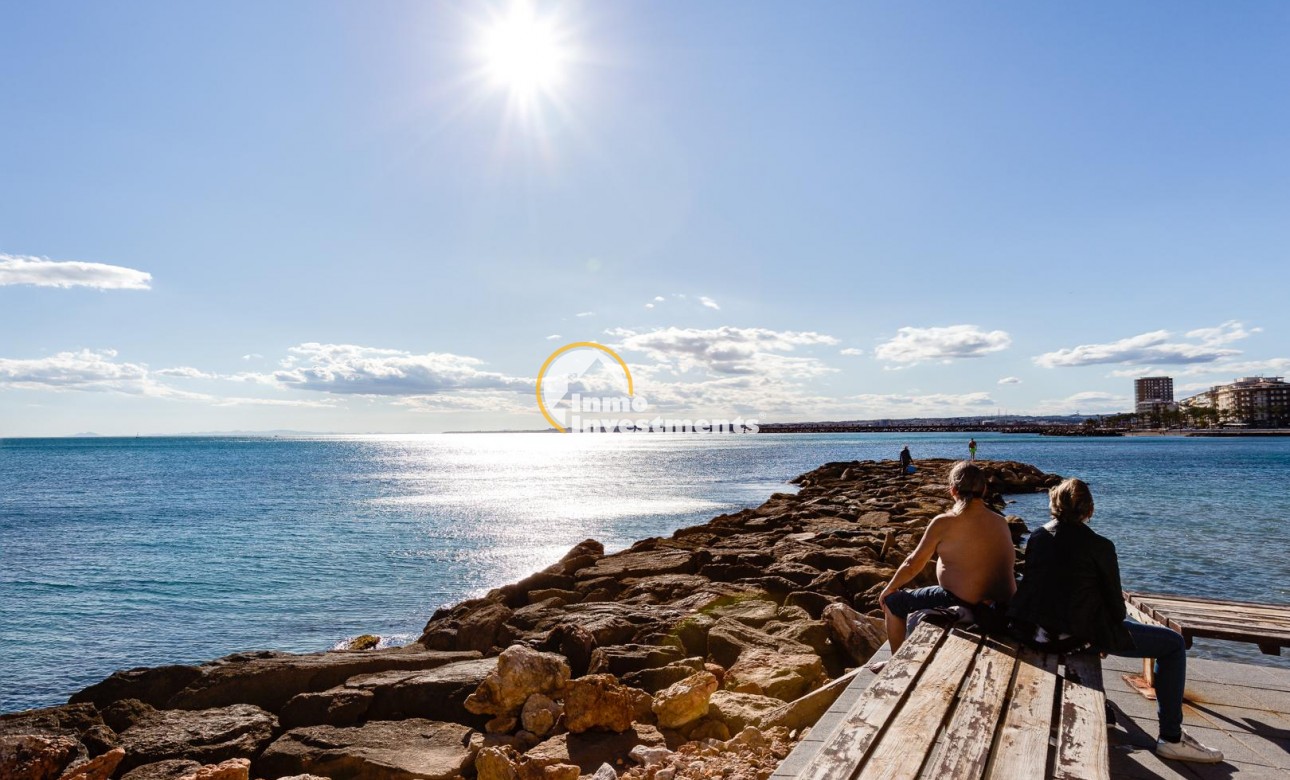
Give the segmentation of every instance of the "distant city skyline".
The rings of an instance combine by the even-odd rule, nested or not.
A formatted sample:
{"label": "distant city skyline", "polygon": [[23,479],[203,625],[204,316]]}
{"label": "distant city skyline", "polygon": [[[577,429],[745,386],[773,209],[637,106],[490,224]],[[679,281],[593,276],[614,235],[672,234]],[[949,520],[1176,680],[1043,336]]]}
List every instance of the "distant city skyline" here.
{"label": "distant city skyline", "polygon": [[1290,64],[1290,7],[1270,1],[1222,7],[1206,4],[1053,6],[821,4],[808,9],[731,3],[304,3],[7,5],[0,9],[0,37],[10,61],[0,79],[0,332],[0,437],[279,429],[390,433],[546,427],[533,395],[537,370],[556,347],[579,340],[603,343],[621,355],[654,410],[671,414],[738,413],[771,422],[1133,411],[1133,378],[1171,376],[1179,399],[1249,375],[1289,375],[1290,105],[1279,99]]}

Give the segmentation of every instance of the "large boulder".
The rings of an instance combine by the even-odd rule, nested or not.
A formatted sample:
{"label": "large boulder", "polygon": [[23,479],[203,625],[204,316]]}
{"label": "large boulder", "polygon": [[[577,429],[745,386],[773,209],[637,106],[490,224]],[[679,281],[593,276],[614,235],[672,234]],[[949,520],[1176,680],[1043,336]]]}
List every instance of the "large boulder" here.
{"label": "large boulder", "polygon": [[485,653],[494,647],[506,644],[511,639],[511,633],[506,624],[513,614],[513,610],[503,603],[491,603],[471,612],[461,618],[457,626],[456,646],[458,650],[473,650]]}
{"label": "large boulder", "polygon": [[127,772],[119,780],[181,780],[204,766],[200,762],[184,759],[168,759],[162,761],[141,765]]}
{"label": "large boulder", "polygon": [[570,732],[578,733],[594,729],[624,732],[630,728],[638,712],[648,712],[650,696],[642,691],[620,684],[613,675],[597,674],[582,677],[570,682],[564,690],[565,724]]}
{"label": "large boulder", "polygon": [[372,694],[363,716],[367,720],[390,720],[413,717],[477,725],[477,720],[465,704],[468,696],[482,685],[496,670],[498,660],[490,658],[456,662],[426,671],[388,672],[351,678],[344,686],[329,692],[341,701],[354,692]]}
{"label": "large boulder", "polygon": [[663,728],[680,728],[707,715],[710,696],[718,689],[718,680],[713,674],[703,671],[688,677],[659,692],[654,698],[652,709],[657,717],[659,726]]}
{"label": "large boulder", "polygon": [[554,763],[526,754],[522,755],[510,745],[483,747],[475,759],[475,769],[477,773],[477,780],[578,780],[581,771],[578,766],[562,763]]}
{"label": "large boulder", "polygon": [[864,615],[844,603],[834,603],[826,607],[822,613],[822,618],[830,633],[834,644],[842,649],[857,663],[866,663],[872,656],[887,640],[885,621]]}
{"label": "large boulder", "polygon": [[120,741],[127,753],[120,766],[125,772],[142,765],[169,759],[188,759],[205,764],[220,762],[230,758],[255,756],[270,742],[277,727],[277,720],[273,715],[253,705],[238,704],[225,707],[202,710],[155,710],[147,713],[120,734]]}
{"label": "large boulder", "polygon": [[410,719],[399,721],[374,721],[360,727],[319,726],[295,729],[286,733],[271,744],[255,762],[256,776],[274,778],[305,773],[350,780],[448,780],[462,775],[472,763],[472,756],[467,739],[472,729],[459,724],[436,722],[423,719]]}
{"label": "large boulder", "polygon": [[93,704],[81,703],[25,711],[0,716],[0,736],[28,735],[50,737],[68,737],[78,744],[74,760],[81,760],[107,752],[117,744],[117,737],[114,730],[107,725],[98,709]]}
{"label": "large boulder", "polygon": [[707,640],[708,654],[715,662],[727,668],[734,664],[743,653],[754,648],[775,653],[814,653],[813,648],[782,636],[776,636],[729,618],[722,618],[709,630]]}
{"label": "large boulder", "polygon": [[674,645],[651,645],[628,644],[596,648],[591,655],[588,672],[592,674],[606,673],[621,677],[627,674],[645,669],[660,667],[681,659],[685,656],[682,649]]}
{"label": "large boulder", "polygon": [[652,550],[626,551],[601,558],[590,567],[579,573],[584,578],[612,577],[617,579],[638,578],[667,574],[691,574],[696,573],[701,557],[697,552],[681,549],[668,548]]}
{"label": "large boulder", "polygon": [[782,653],[759,649],[752,649],[743,653],[727,671],[724,684],[727,689],[770,696],[785,701],[792,701],[818,685],[824,678],[824,667],[821,659],[816,653]]}
{"label": "large boulder", "polygon": [[0,735],[0,776],[7,780],[54,780],[75,757],[80,747],[76,740],[65,736],[17,735]]}
{"label": "large boulder", "polygon": [[343,687],[320,692],[307,692],[296,695],[285,704],[279,714],[280,726],[285,729],[314,725],[328,725],[345,726],[356,725],[364,719],[374,697],[373,691]]}
{"label": "large boulder", "polygon": [[760,695],[720,690],[712,694],[709,703],[709,714],[711,718],[723,722],[733,734],[750,725],[755,725],[767,714],[783,706],[782,700]]}
{"label": "large boulder", "polygon": [[498,656],[496,670],[488,674],[475,691],[465,701],[465,709],[474,714],[505,715],[517,713],[529,696],[535,693],[552,694],[562,689],[569,680],[571,673],[568,663],[559,655],[537,651],[523,645],[512,645]]}
{"label": "large boulder", "polygon": [[302,692],[321,691],[339,685],[352,676],[391,670],[414,670],[431,669],[449,663],[479,657],[479,653],[435,651],[412,645],[381,650],[351,651],[333,651],[309,654],[295,654],[272,651],[235,654],[195,667],[172,666],[119,672],[73,696],[72,702],[90,702],[102,707],[121,699],[134,698],[158,708],[181,709],[204,709],[235,704],[250,704],[275,713],[292,697]]}

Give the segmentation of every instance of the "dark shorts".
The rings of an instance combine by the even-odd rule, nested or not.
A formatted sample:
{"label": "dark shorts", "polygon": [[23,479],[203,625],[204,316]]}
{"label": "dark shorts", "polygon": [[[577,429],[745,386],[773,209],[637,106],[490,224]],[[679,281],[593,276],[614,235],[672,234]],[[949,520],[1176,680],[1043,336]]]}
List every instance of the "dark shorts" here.
{"label": "dark shorts", "polygon": [[948,607],[962,605],[963,602],[940,586],[930,586],[911,590],[898,590],[889,595],[885,601],[885,606],[893,615],[902,619],[906,619],[910,613],[922,610]]}

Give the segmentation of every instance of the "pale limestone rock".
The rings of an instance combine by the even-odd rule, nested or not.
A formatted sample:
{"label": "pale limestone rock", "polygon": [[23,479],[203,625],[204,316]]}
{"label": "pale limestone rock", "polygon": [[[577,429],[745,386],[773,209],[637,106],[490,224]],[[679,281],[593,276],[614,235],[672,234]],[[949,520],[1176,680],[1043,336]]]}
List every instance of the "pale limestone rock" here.
{"label": "pale limestone rock", "polygon": [[858,663],[866,663],[872,656],[887,640],[885,625],[881,620],[862,615],[848,605],[841,603],[833,603],[824,608],[822,618],[828,627],[834,642],[841,647]]}
{"label": "pale limestone rock", "polygon": [[525,729],[539,736],[543,736],[549,733],[563,712],[562,706],[547,696],[541,693],[534,693],[526,701],[521,712],[521,720]]}
{"label": "pale limestone rock", "polygon": [[59,780],[107,780],[113,773],[124,757],[126,752],[123,748],[117,747],[90,760],[71,766],[61,775]]}
{"label": "pale limestone rock", "polygon": [[250,760],[243,758],[235,758],[216,764],[204,766],[190,774],[184,776],[181,780],[249,780]]}
{"label": "pale limestone rock", "polygon": [[660,726],[666,728],[678,728],[701,718],[707,714],[711,694],[719,688],[717,678],[709,672],[703,671],[692,675],[659,692],[654,699],[652,708],[657,717]]}
{"label": "pale limestone rock", "polygon": [[813,688],[824,679],[824,669],[820,657],[813,653],[777,653],[755,648],[744,652],[735,664],[731,666],[726,675],[726,687],[736,691],[766,695],[786,701],[792,701]]}
{"label": "pale limestone rock", "polygon": [[569,680],[570,668],[564,657],[551,653],[543,653],[521,645],[513,645],[500,654],[496,671],[488,675],[475,692],[466,699],[465,706],[468,711],[477,714],[502,715],[516,713],[533,693],[552,694],[562,689]]}
{"label": "pale limestone rock", "polygon": [[650,696],[642,691],[621,685],[613,675],[588,675],[569,682],[564,694],[565,714],[565,725],[571,732],[578,733],[594,729],[602,729],[617,732],[627,731],[631,727],[642,696],[647,701]]}

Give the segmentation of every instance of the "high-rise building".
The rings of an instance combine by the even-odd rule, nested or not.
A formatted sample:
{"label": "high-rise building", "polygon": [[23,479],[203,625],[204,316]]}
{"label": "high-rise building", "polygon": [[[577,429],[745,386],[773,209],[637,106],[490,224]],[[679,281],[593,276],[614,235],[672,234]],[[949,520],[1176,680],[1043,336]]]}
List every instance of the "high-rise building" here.
{"label": "high-rise building", "polygon": [[1139,415],[1149,415],[1171,407],[1174,399],[1173,377],[1143,377],[1135,380],[1135,413]]}

